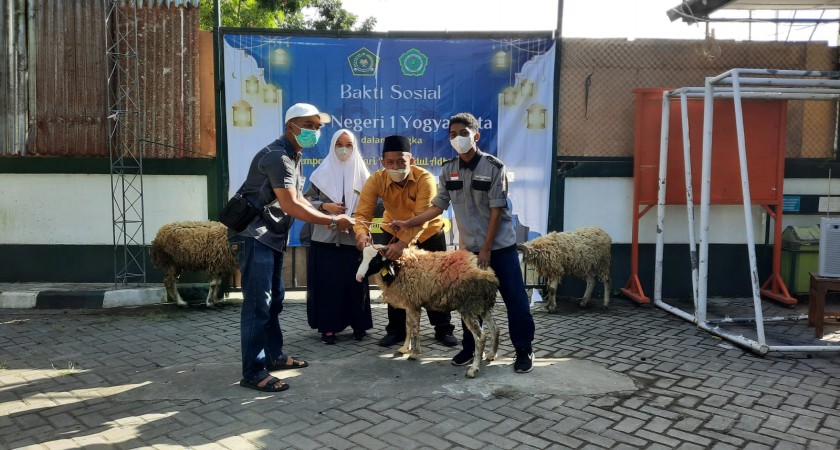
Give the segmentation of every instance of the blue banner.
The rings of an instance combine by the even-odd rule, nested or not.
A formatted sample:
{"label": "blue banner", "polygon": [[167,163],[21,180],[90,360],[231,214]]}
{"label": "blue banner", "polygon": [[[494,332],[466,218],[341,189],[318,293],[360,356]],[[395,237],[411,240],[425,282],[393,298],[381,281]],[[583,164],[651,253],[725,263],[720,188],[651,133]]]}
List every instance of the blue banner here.
{"label": "blue banner", "polygon": [[[224,66],[230,183],[231,194],[241,185],[254,154],[282,133],[285,109],[297,102],[311,103],[334,118],[322,131],[322,139],[315,148],[303,150],[304,175],[307,179],[328,151],[329,139],[335,129],[347,128],[355,132],[361,145],[361,152],[372,173],[381,168],[379,161],[382,138],[396,133],[410,137],[415,163],[437,175],[442,162],[457,156],[448,140],[448,117],[460,112],[470,112],[481,122],[479,149],[502,158],[509,171],[511,205],[523,240],[546,232],[551,172],[553,122],[554,40],[549,37],[537,37],[497,39],[317,37],[239,34],[225,35]],[[293,229],[289,245],[299,245],[298,233]]]}

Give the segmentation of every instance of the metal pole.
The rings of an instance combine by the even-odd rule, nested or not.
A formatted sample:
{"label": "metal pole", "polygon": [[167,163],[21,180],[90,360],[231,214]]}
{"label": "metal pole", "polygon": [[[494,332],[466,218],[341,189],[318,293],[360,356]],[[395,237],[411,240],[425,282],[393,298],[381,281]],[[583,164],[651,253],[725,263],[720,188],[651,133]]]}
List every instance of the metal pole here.
{"label": "metal pole", "polygon": [[713,118],[713,110],[712,79],[707,77],[705,83],[704,106],[703,141],[701,175],[701,202],[699,264],[697,305],[696,318],[698,323],[706,322],[706,309],[708,273],[709,215],[712,148]]}
{"label": "metal pole", "polygon": [[759,344],[764,345],[766,342],[763,325],[760,292],[760,282],[758,277],[755,250],[755,244],[752,209],[745,141],[742,104],[740,94],[740,86],[737,68],[732,75],[733,99],[735,114],[738,147],[739,155],[744,214],[752,287],[753,299],[757,326],[756,330]]}
{"label": "metal pole", "polygon": [[562,38],[562,22],[564,6],[564,0],[558,0],[557,23],[556,27],[557,35],[558,39]]}
{"label": "metal pole", "polygon": [[229,182],[227,150],[227,135],[225,115],[224,70],[224,51],[223,36],[221,30],[221,13],[220,0],[213,0],[213,41],[215,108],[216,152],[216,185],[217,192],[211,198],[215,198],[215,205],[210,205],[210,211],[218,212],[226,201],[229,190]]}
{"label": "metal pole", "polygon": [[656,241],[655,264],[654,300],[662,300],[662,280],[664,237],[665,209],[667,186],[667,170],[669,135],[670,111],[670,97],[668,91],[664,91],[662,97],[662,105],[660,139],[659,178],[658,188]]}
{"label": "metal pole", "polygon": [[697,300],[698,280],[697,254],[696,239],[694,231],[695,225],[694,216],[691,159],[690,142],[687,99],[687,94],[681,91],[680,96],[682,127],[683,147],[684,169],[686,201],[686,208],[689,239],[689,251],[692,282],[692,296],[696,315],[698,306]]}
{"label": "metal pole", "polygon": [[557,148],[559,150],[559,130],[557,118],[560,107],[561,70],[562,62],[562,20],[564,5],[563,0],[558,0],[556,32],[554,39],[555,50],[554,75],[553,109],[555,118],[552,122],[552,135],[554,154],[552,160],[550,191],[550,206],[548,224],[548,231],[563,231],[564,225],[565,174],[558,174]]}

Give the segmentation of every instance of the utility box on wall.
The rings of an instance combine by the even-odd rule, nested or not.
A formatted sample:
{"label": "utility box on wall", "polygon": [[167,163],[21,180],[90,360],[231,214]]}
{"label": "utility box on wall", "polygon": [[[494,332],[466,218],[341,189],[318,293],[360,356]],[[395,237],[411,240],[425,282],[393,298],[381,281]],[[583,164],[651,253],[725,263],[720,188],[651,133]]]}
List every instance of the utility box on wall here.
{"label": "utility box on wall", "polygon": [[809,272],[816,272],[818,265],[820,234],[820,228],[816,225],[809,226],[788,226],[782,234],[781,270],[781,275],[791,293],[800,294],[807,294],[809,290]]}

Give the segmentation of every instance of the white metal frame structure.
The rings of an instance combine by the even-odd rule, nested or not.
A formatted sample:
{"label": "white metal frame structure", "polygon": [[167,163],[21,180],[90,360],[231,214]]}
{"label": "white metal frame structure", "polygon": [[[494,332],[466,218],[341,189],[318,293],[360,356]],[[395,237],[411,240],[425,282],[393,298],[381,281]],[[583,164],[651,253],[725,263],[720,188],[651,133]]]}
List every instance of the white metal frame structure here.
{"label": "white metal frame structure", "polygon": [[[807,319],[807,314],[764,318],[761,306],[760,290],[756,262],[752,207],[747,166],[742,99],[840,100],[840,72],[827,72],[757,69],[733,69],[717,76],[705,78],[705,87],[685,87],[663,93],[660,147],[657,231],[655,270],[654,303],[659,307],[698,326],[702,329],[761,355],[770,351],[793,352],[840,351],[840,345],[767,345],[764,329],[764,322]],[[713,123],[713,102],[715,98],[732,98],[734,103],[745,223],[755,317],[707,319],[707,296],[709,225]],[[681,104],[688,224],[694,307],[694,314],[689,313],[662,301],[662,279],[669,128],[671,98],[679,96]],[[695,241],[691,170],[687,98],[704,98],[700,235],[699,255]],[[726,323],[752,323],[756,324],[756,340],[723,329],[718,325]]]}
{"label": "white metal frame structure", "polygon": [[142,150],[140,146],[140,93],[138,71],[137,1],[104,0],[106,17],[105,36],[107,64],[108,115],[114,259],[115,286],[134,284],[145,285],[146,281]]}

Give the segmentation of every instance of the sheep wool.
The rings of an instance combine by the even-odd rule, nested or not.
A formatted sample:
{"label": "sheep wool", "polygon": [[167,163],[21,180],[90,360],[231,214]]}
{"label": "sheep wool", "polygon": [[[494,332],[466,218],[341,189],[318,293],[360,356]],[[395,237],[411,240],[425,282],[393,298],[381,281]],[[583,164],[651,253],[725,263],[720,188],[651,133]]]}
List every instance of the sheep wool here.
{"label": "sheep wool", "polygon": [[[476,256],[466,251],[440,252],[428,252],[414,247],[405,250],[398,263],[400,274],[390,285],[380,284],[383,296],[389,304],[399,308],[410,309],[417,303],[417,299],[425,299],[421,306],[438,311],[447,311],[458,310],[463,314],[479,315],[493,306],[498,285],[498,281],[491,269],[479,269]],[[376,275],[377,284],[381,281],[381,277]]]}
{"label": "sheep wool", "polygon": [[579,228],[570,232],[552,232],[518,246],[526,263],[533,264],[537,273],[547,279],[546,310],[553,313],[556,309],[556,288],[566,275],[575,276],[586,280],[587,287],[579,306],[585,306],[590,299],[596,278],[604,284],[604,307],[608,306],[611,292],[610,270],[611,264],[611,238],[602,228],[592,226]]}
{"label": "sheep wool", "polygon": [[499,281],[492,270],[479,268],[477,256],[465,251],[429,252],[412,247],[404,250],[401,258],[391,264],[393,274],[386,272],[385,278],[379,270],[389,264],[380,257],[374,246],[364,248],[362,261],[357,272],[357,280],[362,280],[365,275],[377,272],[374,279],[381,289],[383,302],[406,310],[406,342],[397,352],[409,354],[409,359],[415,359],[420,355],[419,335],[420,313],[422,306],[428,310],[445,311],[458,310],[466,326],[476,338],[473,362],[465,375],[469,378],[475,377],[480,370],[482,358],[491,361],[495,359],[498,349],[499,330],[492,316]]}
{"label": "sheep wool", "polygon": [[180,306],[188,305],[179,295],[176,286],[177,280],[182,271],[206,272],[210,280],[210,289],[206,302],[208,306],[212,306],[217,298],[222,281],[234,273],[239,266],[229,247],[227,237],[227,227],[219,222],[211,221],[186,221],[166,224],[160,228],[151,244],[151,259],[154,266],[165,273],[164,283],[169,301],[174,301]]}

